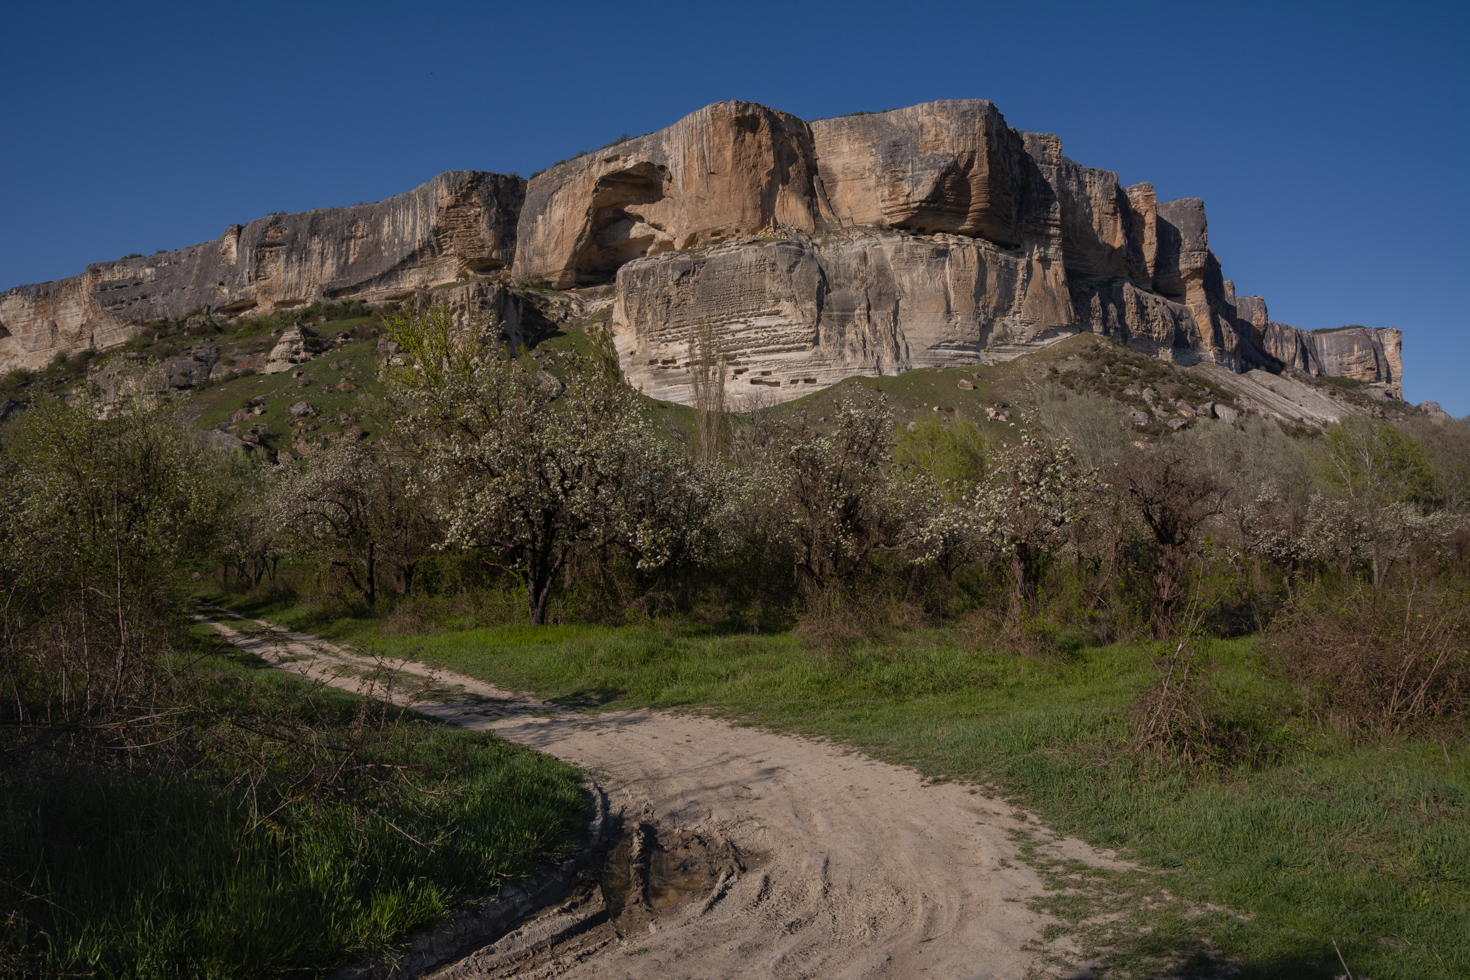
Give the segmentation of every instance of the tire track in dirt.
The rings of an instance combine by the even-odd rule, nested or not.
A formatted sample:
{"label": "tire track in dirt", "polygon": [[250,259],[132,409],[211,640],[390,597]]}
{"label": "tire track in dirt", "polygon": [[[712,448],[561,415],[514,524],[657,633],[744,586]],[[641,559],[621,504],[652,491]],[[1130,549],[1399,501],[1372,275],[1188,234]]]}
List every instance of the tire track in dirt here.
{"label": "tire track in dirt", "polygon": [[1050,853],[1108,869],[1126,867],[1107,853],[1049,835],[1014,807],[955,784],[927,784],[911,770],[872,760],[833,744],[732,725],[721,720],[639,709],[591,714],[568,710],[416,663],[372,659],[310,636],[251,621],[232,625],[200,616],[237,647],[305,677],[381,698],[385,692],[367,677],[383,667],[397,672],[392,698],[433,717],[497,734],[595,772],[625,825],[651,824],[727,843],[738,853],[759,857],[745,873],[725,873],[706,894],[639,919],[637,933],[622,928],[524,963],[484,971],[452,966],[439,971],[447,978],[522,976],[586,978],[878,977],[1015,978],[1053,971],[1058,962],[1077,958],[1065,940],[1044,941],[1044,932],[1055,920],[1031,907],[1046,891],[1041,874],[1022,862],[1013,833],[1022,829],[1045,842]]}

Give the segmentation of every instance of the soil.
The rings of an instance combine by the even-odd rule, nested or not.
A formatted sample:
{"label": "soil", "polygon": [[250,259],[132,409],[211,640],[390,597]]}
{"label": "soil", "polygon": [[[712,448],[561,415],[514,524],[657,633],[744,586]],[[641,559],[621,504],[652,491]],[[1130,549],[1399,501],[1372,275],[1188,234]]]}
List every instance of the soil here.
{"label": "soil", "polygon": [[397,671],[390,697],[429,715],[498,734],[590,770],[605,788],[623,837],[610,853],[601,881],[497,941],[433,975],[444,980],[485,977],[649,978],[816,977],[1008,977],[1069,974],[1079,957],[1053,919],[1033,906],[1048,893],[1043,876],[1019,858],[1021,840],[1040,841],[1048,854],[1111,869],[1123,866],[1111,855],[1050,833],[1026,813],[963,784],[927,782],[911,770],[872,760],[832,743],[778,734],[704,717],[643,710],[587,712],[560,708],[415,663],[375,661],[306,635],[270,628],[253,636],[223,623],[211,623],[232,642],[286,669],[375,696],[386,693],[365,679],[378,666]]}

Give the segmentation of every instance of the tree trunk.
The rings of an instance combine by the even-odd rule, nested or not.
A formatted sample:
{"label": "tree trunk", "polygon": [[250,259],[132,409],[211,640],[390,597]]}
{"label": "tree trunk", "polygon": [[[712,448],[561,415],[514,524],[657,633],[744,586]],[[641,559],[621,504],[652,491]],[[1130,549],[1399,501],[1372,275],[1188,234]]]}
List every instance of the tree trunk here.
{"label": "tree trunk", "polygon": [[376,547],[375,542],[369,542],[365,567],[365,595],[369,606],[374,608],[376,596]]}
{"label": "tree trunk", "polygon": [[547,575],[539,576],[528,574],[527,581],[527,588],[528,610],[530,625],[535,626],[544,625],[545,611],[551,584],[551,576]]}
{"label": "tree trunk", "polygon": [[527,556],[526,579],[529,625],[538,626],[544,624],[545,610],[549,594],[559,563],[552,563],[549,554],[534,552]]}

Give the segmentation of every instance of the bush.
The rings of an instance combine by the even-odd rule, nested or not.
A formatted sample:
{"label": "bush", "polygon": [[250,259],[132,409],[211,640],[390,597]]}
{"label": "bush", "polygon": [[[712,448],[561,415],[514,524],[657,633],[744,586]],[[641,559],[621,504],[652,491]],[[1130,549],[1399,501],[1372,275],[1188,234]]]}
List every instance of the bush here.
{"label": "bush", "polygon": [[1359,586],[1334,594],[1319,586],[1304,592],[1284,610],[1271,627],[1269,648],[1274,668],[1301,687],[1304,711],[1320,724],[1379,734],[1419,731],[1438,725],[1463,722],[1470,707],[1470,596],[1443,586],[1413,584],[1405,588],[1373,590]]}

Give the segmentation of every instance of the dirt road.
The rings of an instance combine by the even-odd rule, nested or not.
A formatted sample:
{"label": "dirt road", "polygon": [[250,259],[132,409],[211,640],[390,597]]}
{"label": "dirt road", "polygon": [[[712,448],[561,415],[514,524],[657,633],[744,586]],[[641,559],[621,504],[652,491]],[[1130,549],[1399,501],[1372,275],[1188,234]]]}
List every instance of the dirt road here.
{"label": "dirt road", "polygon": [[[440,971],[446,977],[528,976],[597,978],[868,977],[1014,978],[1070,972],[1057,961],[1071,958],[1064,941],[1042,942],[1049,918],[1030,906],[1044,891],[1041,876],[1019,860],[1013,833],[1022,828],[1048,842],[1049,849],[1092,864],[1116,866],[1110,856],[1050,835],[1019,811],[956,784],[926,784],[913,771],[871,760],[833,745],[697,717],[642,710],[589,713],[557,709],[474,680],[407,663],[394,665],[418,683],[418,710],[545,751],[596,773],[624,827],[637,830],[631,847],[663,851],[664,881],[633,883],[633,896],[607,894],[613,913],[566,942],[521,959],[481,955]],[[358,689],[369,660],[302,634],[273,630],[246,636],[244,623],[214,626],[238,645],[287,669]]]}

